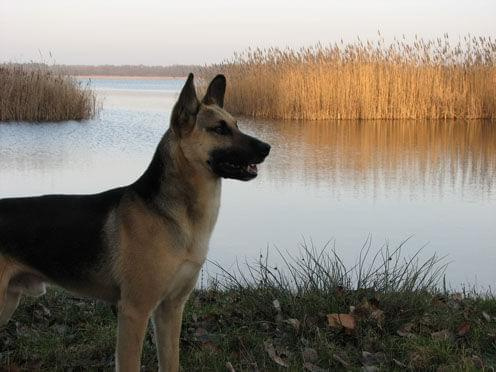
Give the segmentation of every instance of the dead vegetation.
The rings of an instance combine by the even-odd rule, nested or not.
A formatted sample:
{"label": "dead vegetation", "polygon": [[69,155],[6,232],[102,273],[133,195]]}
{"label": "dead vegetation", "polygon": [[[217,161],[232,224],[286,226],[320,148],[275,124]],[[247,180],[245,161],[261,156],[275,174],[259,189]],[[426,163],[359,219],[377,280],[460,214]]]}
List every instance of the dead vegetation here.
{"label": "dead vegetation", "polygon": [[352,44],[338,43],[326,46],[319,44],[315,46],[296,50],[275,48],[250,50],[220,64],[204,68],[202,73],[207,78],[220,71],[228,77],[229,91],[226,97],[226,108],[235,113],[255,117],[286,119],[414,119],[496,118],[496,42],[490,38],[468,36],[453,46],[447,35],[434,41],[417,39],[411,42],[404,39],[388,44],[382,40],[375,42],[358,41]]}
{"label": "dead vegetation", "polygon": [[55,73],[42,65],[2,64],[0,68],[0,121],[55,122],[69,120],[81,120],[93,118],[98,108],[95,94],[88,86],[84,86],[74,78]]}

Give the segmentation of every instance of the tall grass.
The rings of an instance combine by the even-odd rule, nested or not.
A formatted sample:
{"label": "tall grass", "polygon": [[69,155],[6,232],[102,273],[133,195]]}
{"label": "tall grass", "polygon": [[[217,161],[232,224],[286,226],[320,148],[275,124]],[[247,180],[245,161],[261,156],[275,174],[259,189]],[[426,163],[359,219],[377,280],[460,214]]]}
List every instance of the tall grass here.
{"label": "tall grass", "polygon": [[0,121],[19,121],[40,122],[49,121],[80,120],[92,118],[97,112],[96,96],[87,86],[83,86],[73,78],[57,74],[40,65],[2,64],[0,68]]}
{"label": "tall grass", "polygon": [[233,112],[249,116],[285,119],[407,119],[496,118],[496,42],[490,38],[468,36],[454,45],[446,35],[432,42],[417,38],[411,42],[404,38],[388,44],[382,39],[376,42],[360,41],[350,44],[342,43],[325,46],[321,44],[297,50],[273,48],[263,49],[252,49],[220,64],[204,67],[203,74],[207,79],[220,70],[228,77],[230,87],[226,100],[226,107]]}
{"label": "tall grass", "polygon": [[308,292],[324,294],[331,296],[338,288],[345,290],[360,290],[365,289],[380,292],[384,294],[392,292],[396,293],[429,292],[433,293],[447,289],[439,287],[448,263],[444,257],[439,257],[435,254],[427,258],[421,258],[422,249],[416,250],[411,256],[406,256],[403,251],[408,239],[403,242],[393,249],[386,243],[377,250],[372,248],[372,240],[370,236],[364,243],[354,265],[346,265],[341,257],[337,254],[334,246],[329,242],[321,248],[315,247],[312,242],[303,241],[300,245],[300,250],[298,254],[294,255],[288,252],[283,252],[276,248],[276,257],[281,261],[280,266],[269,260],[268,249],[265,255],[261,255],[255,263],[247,263],[242,266],[237,265],[237,270],[227,269],[215,262],[210,262],[220,270],[219,277],[212,277],[213,284],[229,289],[262,289],[270,289],[293,296],[300,296]]}

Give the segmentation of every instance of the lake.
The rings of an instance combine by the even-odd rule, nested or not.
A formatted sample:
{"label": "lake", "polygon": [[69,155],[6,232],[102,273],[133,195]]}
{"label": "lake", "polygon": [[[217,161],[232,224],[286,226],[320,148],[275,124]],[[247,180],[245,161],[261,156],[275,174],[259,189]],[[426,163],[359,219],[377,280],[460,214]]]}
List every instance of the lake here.
{"label": "lake", "polygon": [[[240,119],[240,128],[272,144],[271,155],[260,168],[258,177],[252,182],[224,181],[221,210],[211,242],[209,257],[230,271],[236,261],[253,261],[268,250],[277,265],[280,261],[275,248],[296,255],[303,241],[320,249],[328,242],[350,267],[356,260],[364,243],[370,237],[373,252],[386,244],[393,248],[410,238],[403,248],[404,257],[410,257],[422,247],[421,257],[446,256],[448,281],[456,288],[469,284],[487,288],[496,283],[496,123],[481,121],[440,122],[434,121],[299,122]],[[104,104],[101,113],[95,120],[37,125],[26,123],[0,124],[0,198],[55,193],[91,193],[132,182],[144,171],[160,138],[168,126],[170,112],[183,80],[99,79],[90,81]],[[209,264],[207,271],[215,272],[215,268]]]}

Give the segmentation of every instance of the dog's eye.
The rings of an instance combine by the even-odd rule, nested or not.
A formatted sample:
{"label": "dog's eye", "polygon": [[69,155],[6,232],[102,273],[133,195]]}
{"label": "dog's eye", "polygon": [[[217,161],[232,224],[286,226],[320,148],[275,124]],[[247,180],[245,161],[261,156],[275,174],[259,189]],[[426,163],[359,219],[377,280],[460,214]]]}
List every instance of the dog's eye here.
{"label": "dog's eye", "polygon": [[212,128],[212,132],[213,130],[216,134],[223,135],[227,135],[231,134],[231,131],[225,121],[220,121],[218,126]]}

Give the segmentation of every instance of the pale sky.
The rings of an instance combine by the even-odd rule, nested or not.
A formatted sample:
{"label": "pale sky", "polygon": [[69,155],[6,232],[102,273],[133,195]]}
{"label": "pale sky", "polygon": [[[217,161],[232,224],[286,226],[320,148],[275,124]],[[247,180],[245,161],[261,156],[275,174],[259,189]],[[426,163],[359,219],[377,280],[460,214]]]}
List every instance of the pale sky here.
{"label": "pale sky", "polygon": [[358,36],[362,39],[376,39],[378,29],[388,40],[404,34],[408,37],[415,35],[430,38],[441,36],[446,32],[456,41],[460,35],[470,34],[496,37],[496,0],[293,0],[247,0],[185,0],[181,1],[159,0],[0,0],[0,62],[46,61],[67,64],[144,64],[148,65],[195,64],[218,62],[248,47],[287,46],[296,47],[321,43],[356,40]]}

